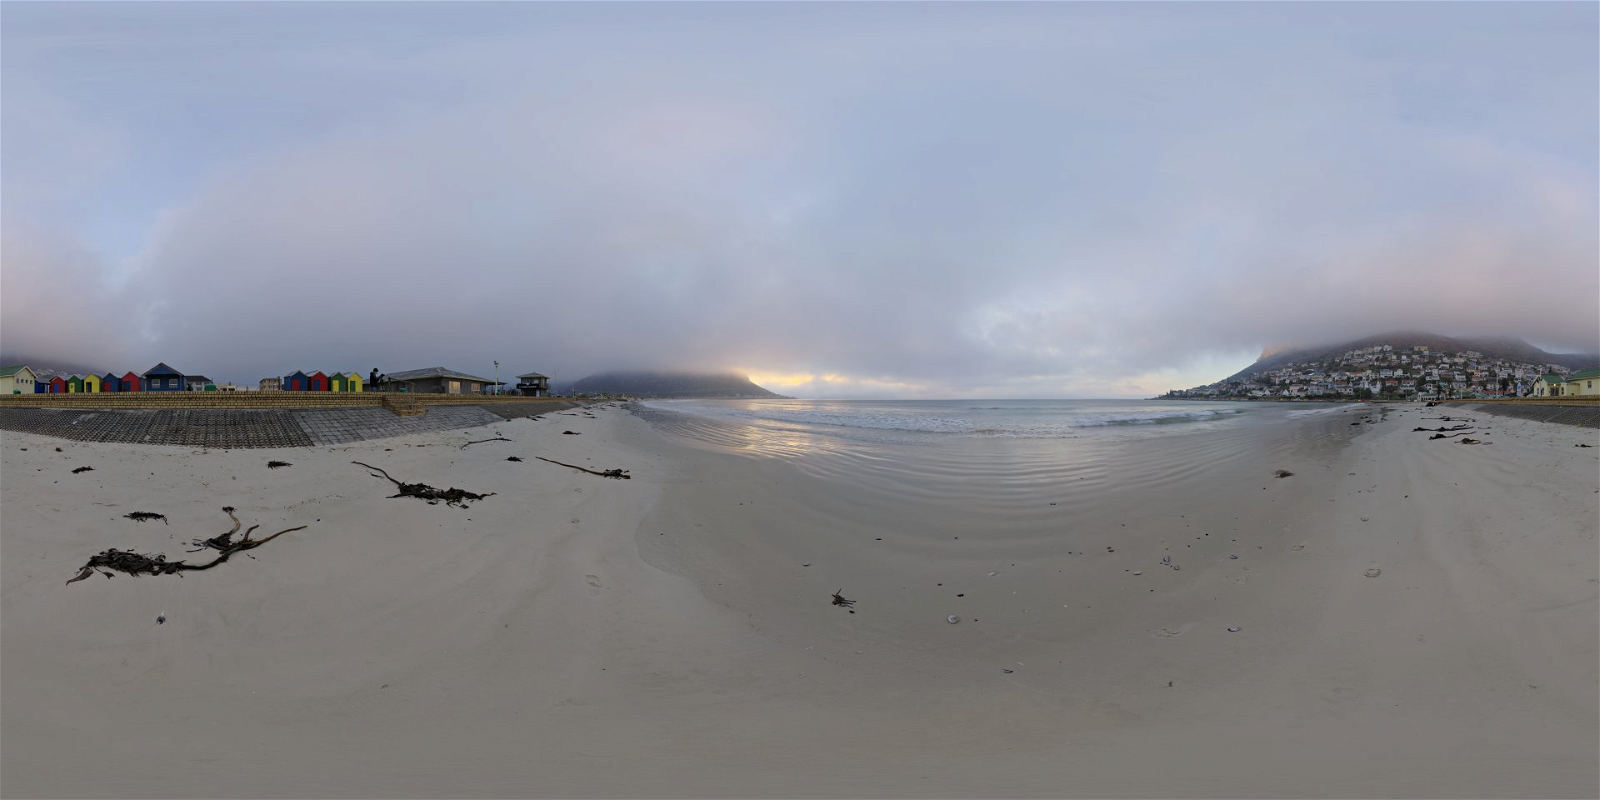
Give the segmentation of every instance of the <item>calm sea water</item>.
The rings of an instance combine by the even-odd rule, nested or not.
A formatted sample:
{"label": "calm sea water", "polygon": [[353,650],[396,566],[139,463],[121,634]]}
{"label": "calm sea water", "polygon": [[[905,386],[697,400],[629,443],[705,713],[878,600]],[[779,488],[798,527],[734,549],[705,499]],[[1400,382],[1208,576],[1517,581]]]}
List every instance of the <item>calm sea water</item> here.
{"label": "calm sea water", "polygon": [[952,525],[1015,541],[1049,540],[1059,528],[1059,513],[1069,508],[1082,515],[1121,495],[1143,503],[1231,487],[1259,491],[1274,469],[1319,464],[1365,428],[1362,421],[1374,409],[1362,405],[1170,401],[996,400],[895,401],[689,400],[636,403],[636,412],[669,437],[689,445],[753,459],[788,462],[805,478],[792,490],[827,510],[836,524],[850,526],[867,519],[902,519],[941,531]]}
{"label": "calm sea water", "polygon": [[644,401],[643,408],[676,417],[667,426],[683,434],[719,442],[733,435],[741,445],[783,454],[798,440],[813,441],[817,446],[868,445],[949,446],[976,439],[1075,440],[1085,443],[1142,439],[1180,433],[1219,432],[1253,423],[1281,421],[1351,409],[1351,405],[1228,402],[1087,400],[926,400],[902,401],[738,400]]}

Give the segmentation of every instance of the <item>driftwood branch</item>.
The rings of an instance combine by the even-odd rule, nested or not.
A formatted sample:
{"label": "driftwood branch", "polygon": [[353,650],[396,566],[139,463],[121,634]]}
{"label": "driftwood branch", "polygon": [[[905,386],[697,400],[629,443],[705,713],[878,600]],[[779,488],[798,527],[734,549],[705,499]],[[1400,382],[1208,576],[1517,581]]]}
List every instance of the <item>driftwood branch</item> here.
{"label": "driftwood branch", "polygon": [[146,574],[157,575],[209,569],[228,560],[233,554],[253,549],[287,533],[307,529],[305,525],[284,530],[262,539],[250,539],[251,534],[259,525],[250,527],[239,542],[232,542],[232,536],[242,525],[234,515],[232,508],[226,508],[227,513],[234,521],[234,527],[226,533],[207,540],[196,540],[221,551],[217,558],[204,564],[192,564],[182,561],[167,562],[163,553],[147,554],[110,548],[92,557],[80,569],[80,573],[65,583],[69,584],[86,579],[96,572],[112,578],[111,569],[135,576]]}
{"label": "driftwood branch", "polygon": [[619,479],[631,479],[631,476],[626,471],[619,468],[601,471],[594,470],[583,467],[536,456],[540,460],[559,465],[579,470],[583,472],[603,477]]}
{"label": "driftwood branch", "polygon": [[511,442],[515,441],[502,437],[497,437],[489,439],[470,441],[462,445],[460,449],[464,449],[469,446],[480,443],[496,441],[502,441]]}
{"label": "driftwood branch", "polygon": [[443,490],[421,483],[408,483],[395,479],[382,469],[359,461],[350,462],[362,466],[381,474],[382,477],[397,485],[398,493],[389,497],[414,497],[435,504],[442,499],[449,506],[465,507],[467,501],[480,500],[494,495],[494,493],[480,494],[454,488]]}

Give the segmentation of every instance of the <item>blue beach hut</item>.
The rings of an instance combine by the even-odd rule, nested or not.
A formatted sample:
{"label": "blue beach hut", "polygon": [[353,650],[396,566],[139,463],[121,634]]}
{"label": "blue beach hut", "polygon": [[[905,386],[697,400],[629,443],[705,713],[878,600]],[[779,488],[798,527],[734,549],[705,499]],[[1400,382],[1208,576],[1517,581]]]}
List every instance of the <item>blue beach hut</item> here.
{"label": "blue beach hut", "polygon": [[172,392],[183,391],[187,388],[184,375],[164,363],[160,363],[143,374],[143,390],[154,392]]}
{"label": "blue beach hut", "polygon": [[297,371],[288,375],[284,376],[281,387],[283,391],[307,391],[309,387],[309,377],[302,371]]}

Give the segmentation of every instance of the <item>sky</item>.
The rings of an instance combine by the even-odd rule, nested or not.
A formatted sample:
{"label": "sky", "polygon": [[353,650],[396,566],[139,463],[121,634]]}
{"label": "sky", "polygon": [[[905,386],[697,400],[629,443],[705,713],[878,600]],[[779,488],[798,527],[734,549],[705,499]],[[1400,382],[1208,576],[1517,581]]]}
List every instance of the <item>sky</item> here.
{"label": "sky", "polygon": [[164,363],[240,384],[297,370],[388,372],[438,365],[481,375],[540,372],[565,382],[609,368],[740,370],[774,391],[804,397],[1139,397],[1225,378],[1273,345],[1330,343],[1398,329],[1522,337],[1554,351],[1600,352],[1600,104],[1600,5],[1593,3],[0,3],[0,353],[124,372]]}

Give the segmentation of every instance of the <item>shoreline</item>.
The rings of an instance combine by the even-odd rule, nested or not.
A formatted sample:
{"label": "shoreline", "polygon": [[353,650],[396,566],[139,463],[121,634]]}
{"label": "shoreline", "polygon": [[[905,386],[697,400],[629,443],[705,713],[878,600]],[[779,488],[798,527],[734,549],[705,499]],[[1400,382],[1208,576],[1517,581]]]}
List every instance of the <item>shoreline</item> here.
{"label": "shoreline", "polygon": [[[567,412],[470,429],[303,450],[203,452],[0,434],[6,498],[2,779],[7,796],[1198,796],[1586,795],[1596,785],[1595,455],[1593,431],[1500,417],[1486,423],[1487,448],[1426,440],[1419,405],[1355,428],[1335,413],[1274,429],[1199,471],[1162,469],[1213,446],[1194,434],[1174,435],[1124,467],[1037,496],[916,499],[914,474],[843,483],[836,474],[673,437],[623,409]],[[185,556],[180,541],[226,531],[225,504],[263,531],[310,525],[212,572],[62,583],[88,555],[112,545]],[[379,464],[401,479],[496,494],[462,509],[401,498],[350,460]],[[605,480],[534,459],[631,470],[633,481]],[[132,509],[166,512],[171,526],[119,519]],[[1180,553],[1181,572],[1162,567],[1163,552]],[[827,602],[841,588],[856,614]],[[266,469],[276,453],[294,465]],[[515,440],[460,446],[493,435]]]}

